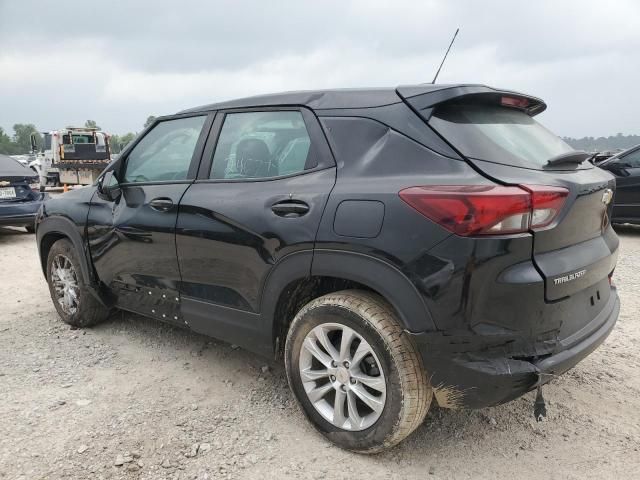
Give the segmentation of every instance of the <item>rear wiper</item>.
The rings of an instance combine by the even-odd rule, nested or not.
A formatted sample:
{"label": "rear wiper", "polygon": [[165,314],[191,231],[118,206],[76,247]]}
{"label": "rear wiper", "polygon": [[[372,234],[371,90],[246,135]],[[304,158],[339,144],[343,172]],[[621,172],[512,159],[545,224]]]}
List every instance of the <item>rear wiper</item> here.
{"label": "rear wiper", "polygon": [[547,161],[546,166],[551,166],[568,163],[573,164],[581,164],[586,160],[595,157],[595,155],[591,155],[586,152],[582,151],[571,151],[556,156]]}

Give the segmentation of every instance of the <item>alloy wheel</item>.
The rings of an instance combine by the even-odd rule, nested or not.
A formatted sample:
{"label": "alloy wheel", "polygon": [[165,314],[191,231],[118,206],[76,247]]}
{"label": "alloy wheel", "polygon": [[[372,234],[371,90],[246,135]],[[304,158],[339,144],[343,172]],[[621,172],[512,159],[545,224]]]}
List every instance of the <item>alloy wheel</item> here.
{"label": "alloy wheel", "polygon": [[377,356],[370,344],[352,328],[336,323],[324,323],[313,328],[306,336],[302,345],[299,360],[299,373],[308,399],[320,415],[335,426],[348,431],[359,431],[371,427],[380,417],[384,409],[386,398],[386,383],[383,369]]}
{"label": "alloy wheel", "polygon": [[69,315],[73,315],[77,312],[79,304],[79,289],[77,275],[74,267],[70,259],[60,253],[54,257],[51,268],[51,280],[57,301],[64,312]]}

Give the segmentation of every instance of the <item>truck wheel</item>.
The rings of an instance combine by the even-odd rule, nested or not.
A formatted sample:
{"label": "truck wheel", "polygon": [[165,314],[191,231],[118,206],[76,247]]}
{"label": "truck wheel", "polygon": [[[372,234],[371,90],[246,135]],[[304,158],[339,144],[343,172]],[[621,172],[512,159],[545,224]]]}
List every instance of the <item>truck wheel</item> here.
{"label": "truck wheel", "polygon": [[431,401],[432,393],[421,358],[414,344],[400,326],[393,308],[379,296],[365,291],[347,290],[326,295],[311,301],[295,316],[288,333],[285,348],[285,362],[288,381],[305,415],[324,436],[342,448],[362,453],[376,453],[396,445],[423,422]]}
{"label": "truck wheel", "polygon": [[81,273],[79,260],[77,254],[70,241],[62,238],[53,244],[48,254],[46,271],[50,294],[57,312],[64,322],[75,327],[86,327],[94,325],[106,319],[109,315],[109,310],[100,303],[88,290]]}

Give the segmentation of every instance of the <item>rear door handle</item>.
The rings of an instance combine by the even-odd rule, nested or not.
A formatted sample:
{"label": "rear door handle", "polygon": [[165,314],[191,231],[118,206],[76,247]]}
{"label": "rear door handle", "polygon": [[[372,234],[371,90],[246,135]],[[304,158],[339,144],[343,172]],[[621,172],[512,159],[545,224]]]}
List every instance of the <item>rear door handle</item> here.
{"label": "rear door handle", "polygon": [[297,217],[305,215],[309,210],[309,205],[303,202],[295,200],[289,200],[285,201],[279,202],[271,206],[272,211],[277,215],[284,217]]}
{"label": "rear door handle", "polygon": [[169,198],[163,197],[153,199],[149,203],[150,207],[155,210],[161,212],[166,212],[170,210],[173,206],[173,201]]}

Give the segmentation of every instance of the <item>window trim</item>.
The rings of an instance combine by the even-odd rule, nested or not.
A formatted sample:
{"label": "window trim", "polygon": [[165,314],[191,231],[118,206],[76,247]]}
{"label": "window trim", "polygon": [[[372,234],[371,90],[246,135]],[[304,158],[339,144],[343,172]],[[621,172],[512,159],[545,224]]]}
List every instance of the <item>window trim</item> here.
{"label": "window trim", "polygon": [[[215,118],[206,144],[203,153],[195,183],[246,183],[271,181],[294,177],[334,167],[336,164],[323,131],[316,116],[313,111],[305,107],[297,105],[284,105],[280,106],[233,108],[218,111]],[[209,178],[214,156],[227,113],[228,114],[258,112],[281,112],[297,111],[301,113],[308,134],[311,141],[311,148],[316,156],[317,163],[315,167],[310,169],[279,176],[269,177],[221,179]]]}
{"label": "window trim", "polygon": [[[114,167],[114,171],[121,187],[134,186],[185,184],[192,183],[196,177],[199,164],[203,154],[204,146],[210,132],[213,122],[215,116],[215,112],[191,112],[184,114],[167,115],[159,117],[138,135],[124,151]],[[195,146],[189,165],[187,173],[187,178],[179,180],[170,180],[137,182],[120,182],[120,179],[124,177],[130,154],[141,141],[145,137],[160,123],[185,118],[191,118],[194,117],[206,117]]]}

